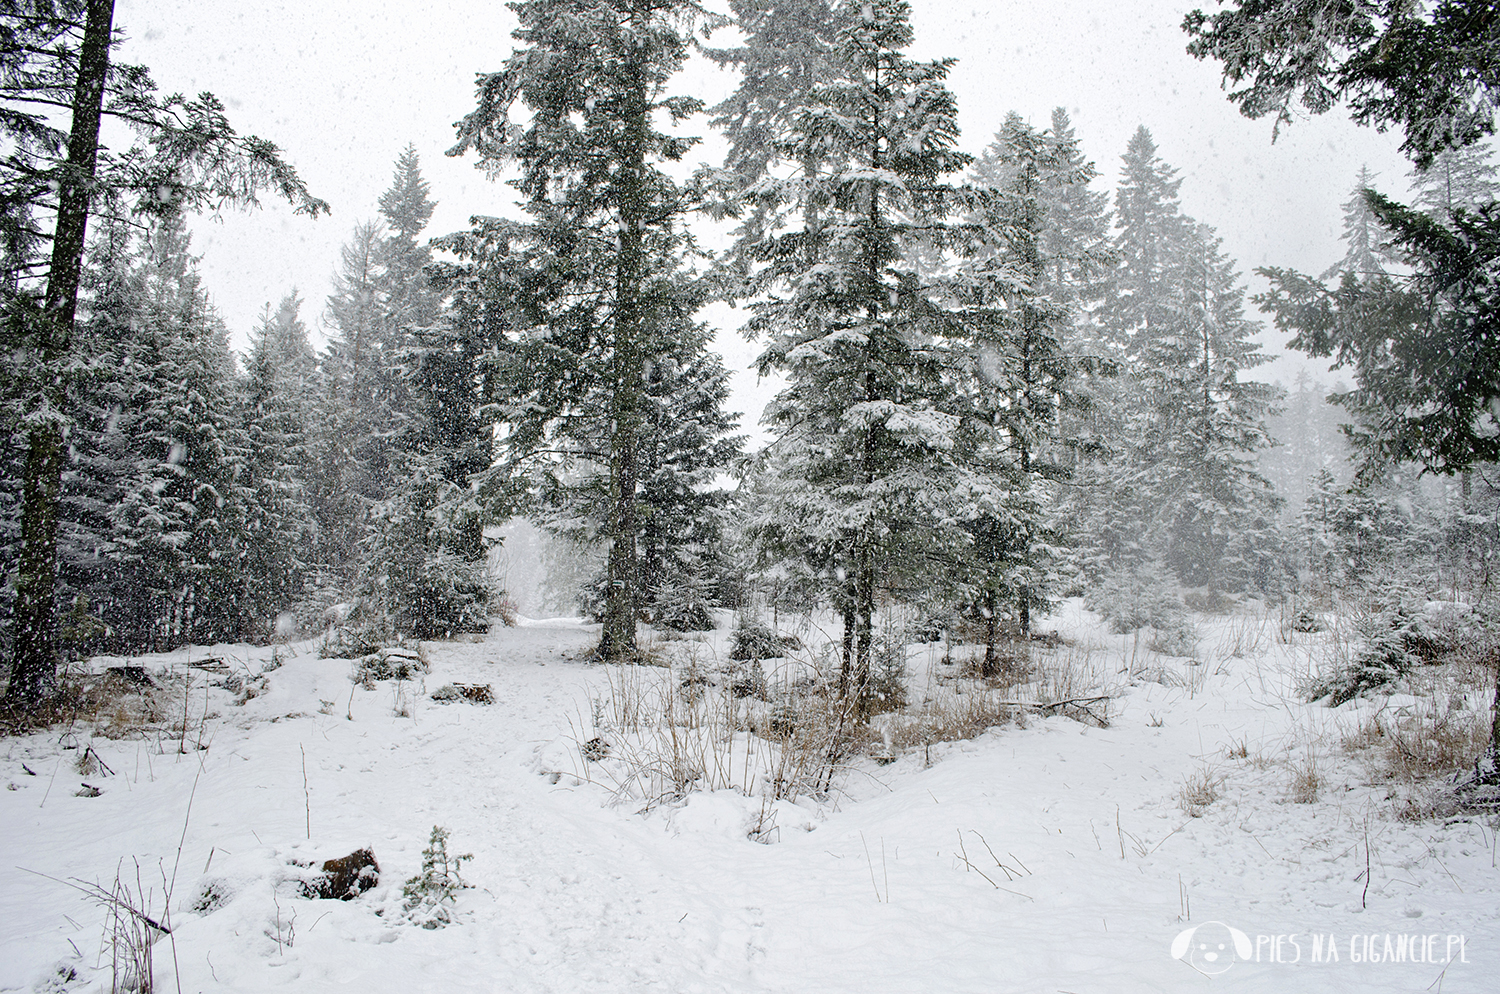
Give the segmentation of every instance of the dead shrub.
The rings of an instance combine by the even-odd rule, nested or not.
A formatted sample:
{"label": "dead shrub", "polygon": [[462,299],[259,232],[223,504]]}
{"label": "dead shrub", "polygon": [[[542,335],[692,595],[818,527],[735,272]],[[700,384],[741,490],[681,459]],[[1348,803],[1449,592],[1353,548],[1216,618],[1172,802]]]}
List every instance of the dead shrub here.
{"label": "dead shrub", "polygon": [[972,653],[964,658],[960,673],[969,679],[984,679],[989,685],[998,689],[1005,689],[1025,682],[1035,673],[1031,642],[1010,636],[996,642],[991,675],[985,676],[985,653]]}
{"label": "dead shrub", "polygon": [[491,599],[491,609],[495,616],[499,617],[504,627],[516,627],[518,620],[518,607],[513,598],[504,590]]}
{"label": "dead shrub", "polygon": [[1350,732],[1344,735],[1342,743],[1350,752],[1371,753],[1373,772],[1375,778],[1413,784],[1452,776],[1472,767],[1475,759],[1487,751],[1491,732],[1491,716],[1486,701],[1480,707],[1471,707],[1471,697],[1461,692],[1430,689],[1410,705],[1369,714]]}
{"label": "dead shrub", "polygon": [[891,744],[902,749],[928,745],[937,742],[966,740],[976,738],[992,728],[1011,724],[1026,727],[1025,709],[999,701],[999,695],[988,689],[975,688],[966,693],[942,690],[913,712],[902,715],[900,720],[891,724]]}

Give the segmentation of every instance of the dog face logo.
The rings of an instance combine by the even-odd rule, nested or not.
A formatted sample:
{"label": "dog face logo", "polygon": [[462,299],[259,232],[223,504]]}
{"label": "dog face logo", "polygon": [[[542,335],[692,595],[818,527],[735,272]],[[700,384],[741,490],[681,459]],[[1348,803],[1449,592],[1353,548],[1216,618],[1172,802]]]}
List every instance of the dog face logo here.
{"label": "dog face logo", "polygon": [[1212,921],[1184,930],[1175,937],[1171,946],[1171,955],[1204,974],[1212,976],[1224,973],[1238,959],[1249,960],[1253,955],[1252,943],[1244,932],[1216,921]]}

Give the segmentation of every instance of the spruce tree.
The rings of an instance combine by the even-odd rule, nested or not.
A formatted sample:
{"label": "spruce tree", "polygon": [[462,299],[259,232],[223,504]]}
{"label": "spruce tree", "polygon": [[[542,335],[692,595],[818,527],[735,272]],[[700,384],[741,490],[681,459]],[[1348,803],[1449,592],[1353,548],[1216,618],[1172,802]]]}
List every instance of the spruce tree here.
{"label": "spruce tree", "polygon": [[1084,327],[1094,323],[1093,313],[1109,293],[1109,283],[1115,262],[1109,243],[1109,193],[1090,189],[1098,174],[1093,162],[1086,157],[1066,110],[1059,106],[1052,112],[1047,140],[1057,166],[1046,175],[1047,222],[1039,251],[1050,269],[1047,275],[1051,295],[1069,310],[1069,338],[1092,348],[1094,335]]}
{"label": "spruce tree", "polygon": [[1185,586],[1238,591],[1254,584],[1269,593],[1277,589],[1275,517],[1282,503],[1255,466],[1255,453],[1271,445],[1265,422],[1281,398],[1281,391],[1243,375],[1266,360],[1252,339],[1257,327],[1243,315],[1244,291],[1232,261],[1223,254],[1220,241],[1210,227],[1199,224],[1182,245],[1178,273],[1179,321],[1168,323],[1140,351],[1139,380],[1147,390],[1155,427],[1147,454],[1165,486],[1167,525],[1166,559]]}
{"label": "spruce tree", "polygon": [[[724,166],[748,183],[765,174],[784,154],[786,141],[798,113],[816,87],[849,75],[840,38],[855,7],[832,0],[729,0],[735,26],[746,36],[743,44],[734,48],[705,50],[715,63],[737,69],[742,78],[734,93],[712,109],[711,124],[722,129],[729,144]],[[819,156],[809,155],[800,162],[806,172],[814,173]]]}
{"label": "spruce tree", "polygon": [[[740,453],[741,437],[732,434],[737,420],[723,409],[728,396],[728,374],[718,356],[707,351],[708,328],[693,328],[673,352],[654,361],[646,373],[647,400],[641,449],[638,540],[642,594],[637,607],[640,616],[663,628],[685,630],[712,628],[711,608],[722,606],[730,565],[723,532],[730,496],[715,480]],[[577,486],[559,485],[550,490],[542,518],[553,531],[583,542],[595,539],[603,522],[597,511],[597,491],[584,480]],[[600,616],[607,601],[608,571],[593,578],[584,605],[593,616]]]}
{"label": "spruce tree", "polygon": [[1114,235],[1110,246],[1115,264],[1104,286],[1104,298],[1095,311],[1097,322],[1092,345],[1103,360],[1113,365],[1118,375],[1110,382],[1095,385],[1092,417],[1081,426],[1097,443],[1079,467],[1079,486],[1071,491],[1069,514],[1072,529],[1081,539],[1075,559],[1089,580],[1097,581],[1107,574],[1132,571],[1161,554],[1159,511],[1164,493],[1153,465],[1159,454],[1148,451],[1148,437],[1162,435],[1140,380],[1142,350],[1177,314],[1171,272],[1188,226],[1178,204],[1179,177],[1159,156],[1149,130],[1140,126],[1127,145],[1115,194]]}
{"label": "spruce tree", "polygon": [[308,332],[299,315],[302,302],[295,289],[285,295],[273,311],[268,303],[251,335],[242,400],[246,438],[247,486],[251,488],[242,556],[246,568],[258,580],[259,610],[269,617],[288,608],[302,591],[305,574],[318,547],[316,521],[312,513],[309,479],[314,461],[313,434],[320,386]]}
{"label": "spruce tree", "polygon": [[639,533],[651,366],[692,335],[693,314],[705,299],[706,288],[687,265],[697,252],[684,222],[696,199],[663,168],[679,160],[696,142],[666,130],[702,110],[701,100],[668,94],[668,86],[687,56],[690,33],[707,15],[687,0],[530,0],[513,5],[521,27],[513,34],[520,45],[500,71],[479,77],[479,106],[461,121],[454,155],[473,150],[487,170],[512,170],[526,220],[481,219],[476,229],[439,241],[462,260],[443,277],[458,301],[454,318],[495,351],[505,386],[495,392],[504,429],[503,464],[540,487],[582,478],[602,498],[602,538],[609,548],[608,585],[599,655],[608,660],[626,659],[635,653],[635,624],[644,595],[640,572]]}
{"label": "spruce tree", "polygon": [[443,298],[426,273],[432,250],[419,239],[435,208],[415,150],[409,145],[396,160],[392,183],[379,199],[381,221],[358,224],[344,247],[325,314],[333,335],[321,360],[323,384],[314,506],[322,541],[318,560],[330,593],[358,595],[366,635],[377,639],[407,634],[431,639],[486,627],[488,595],[481,514],[472,505],[469,477],[488,468],[487,423],[480,419],[475,348],[466,345],[456,325],[439,322]]}
{"label": "spruce tree", "polygon": [[1149,132],[1142,126],[1128,143],[1117,193],[1115,252],[1119,262],[1101,312],[1105,334],[1119,350],[1123,366],[1119,387],[1113,393],[1116,439],[1112,453],[1094,474],[1111,496],[1108,504],[1090,511],[1094,571],[1132,569],[1149,559],[1161,559],[1183,584],[1219,590],[1242,590],[1247,583],[1273,584],[1276,498],[1254,467],[1253,455],[1270,444],[1264,422],[1274,408],[1277,392],[1242,375],[1265,360],[1252,340],[1255,328],[1243,315],[1244,290],[1212,229],[1185,216],[1179,207],[1177,172],[1160,158]]}
{"label": "spruce tree", "polygon": [[[909,4],[889,0],[859,5],[842,37],[843,59],[851,78],[815,87],[781,148],[792,162],[814,156],[827,165],[817,176],[768,177],[751,190],[752,206],[773,221],[746,233],[739,253],[749,264],[753,315],[746,328],[768,342],[758,366],[785,374],[791,384],[765,410],[777,472],[752,523],[764,546],[797,555],[845,620],[843,685],[862,686],[868,675],[877,591],[892,590],[933,571],[961,542],[945,509],[963,469],[953,456],[961,417],[952,411],[948,356],[939,336],[945,331],[934,287],[918,270],[917,249],[944,243],[949,221],[963,201],[944,178],[970,161],[954,148],[957,130],[955,100],[943,84],[952,61],[916,63],[902,53],[912,40]],[[809,203],[824,205],[816,215],[807,210]]]}
{"label": "spruce tree", "polygon": [[1077,288],[1048,247],[1080,260],[1080,246],[1063,241],[1058,225],[1069,217],[1058,207],[1071,187],[1087,184],[1093,170],[1081,166],[1075,140],[1036,130],[1012,111],[973,171],[974,179],[987,193],[977,217],[984,234],[954,281],[960,304],[956,317],[970,330],[965,368],[967,413],[975,429],[970,460],[991,485],[974,495],[975,514],[966,522],[973,541],[969,559],[978,595],[973,604],[987,623],[986,676],[995,672],[997,627],[1005,605],[1013,606],[1021,634],[1029,636],[1031,613],[1049,603],[1060,567],[1057,552],[1061,539],[1054,526],[1058,482],[1067,475],[1068,451],[1061,434],[1064,409],[1075,404],[1074,379],[1082,363],[1067,351],[1064,332],[1077,309]]}
{"label": "spruce tree", "polygon": [[1399,262],[1399,254],[1395,252],[1388,232],[1383,228],[1371,207],[1365,193],[1372,188],[1377,175],[1369,171],[1367,167],[1361,167],[1349,199],[1343,203],[1343,227],[1342,240],[1345,246],[1345,256],[1318,277],[1325,280],[1345,272],[1352,273],[1359,281],[1387,274],[1391,265]]}
{"label": "spruce tree", "polygon": [[367,503],[384,495],[386,449],[392,428],[390,412],[381,403],[384,363],[390,361],[383,326],[383,272],[379,260],[382,250],[379,228],[372,221],[356,224],[349,241],[340,248],[340,265],[333,278],[333,293],[327,298],[324,321],[330,333],[327,346],[319,359],[323,387],[312,442],[316,453],[309,480],[313,513],[317,521],[320,542],[315,560],[328,582],[349,585],[365,523]]}
{"label": "spruce tree", "polygon": [[318,560],[331,580],[346,588],[358,582],[360,546],[369,533],[371,508],[389,499],[399,481],[403,439],[408,441],[417,404],[409,377],[421,348],[411,329],[431,327],[442,304],[424,270],[432,260],[430,249],[418,240],[435,208],[414,149],[408,146],[398,158],[392,184],[379,199],[382,221],[357,224],[342,252],[326,308],[326,321],[333,334],[321,359],[324,385],[318,440],[317,480],[314,506],[322,541]]}
{"label": "spruce tree", "polygon": [[1109,299],[1105,302],[1104,315],[1109,331],[1130,355],[1138,354],[1159,327],[1174,320],[1175,305],[1172,272],[1176,254],[1190,230],[1190,221],[1181,214],[1177,193],[1182,181],[1175,170],[1161,159],[1151,133],[1142,125],[1133,135],[1122,158],[1121,179],[1116,191],[1115,225],[1118,230],[1113,246],[1118,262]]}
{"label": "spruce tree", "polygon": [[[73,603],[69,627],[73,651],[139,652],[247,636],[255,611],[248,594],[259,586],[240,558],[238,542],[244,535],[243,439],[237,417],[235,371],[225,329],[202,289],[181,217],[159,220],[145,237],[136,238],[123,224],[110,224],[91,252],[79,341],[110,367],[79,378],[73,403],[76,419],[60,505],[60,562],[64,596]],[[85,637],[79,626],[86,607],[93,630]]]}
{"label": "spruce tree", "polygon": [[1408,177],[1416,194],[1413,206],[1424,211],[1441,223],[1449,223],[1458,209],[1474,213],[1483,205],[1495,203],[1500,192],[1500,169],[1494,162],[1493,148],[1487,140],[1439,152],[1427,168],[1414,168]]}

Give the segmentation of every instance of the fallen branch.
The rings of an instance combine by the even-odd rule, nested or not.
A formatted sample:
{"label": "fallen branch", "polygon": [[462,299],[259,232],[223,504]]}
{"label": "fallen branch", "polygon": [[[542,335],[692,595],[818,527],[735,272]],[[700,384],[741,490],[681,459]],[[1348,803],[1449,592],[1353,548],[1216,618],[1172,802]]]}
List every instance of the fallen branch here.
{"label": "fallen branch", "polygon": [[[1108,695],[1072,698],[1055,701],[994,701],[996,707],[1009,707],[1026,710],[1045,715],[1054,715],[1059,714],[1079,721],[1083,720],[1077,712],[1081,712],[1100,728],[1108,727],[1107,709],[1110,698]],[[1102,705],[1101,713],[1095,713],[1093,708]]]}

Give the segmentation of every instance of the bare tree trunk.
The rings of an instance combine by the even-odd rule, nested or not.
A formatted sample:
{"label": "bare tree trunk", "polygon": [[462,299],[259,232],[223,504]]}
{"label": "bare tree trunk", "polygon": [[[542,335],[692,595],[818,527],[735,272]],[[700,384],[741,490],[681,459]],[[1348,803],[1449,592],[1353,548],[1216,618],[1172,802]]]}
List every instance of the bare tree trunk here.
{"label": "bare tree trunk", "polygon": [[636,597],[638,568],[635,537],[636,515],[634,433],[622,433],[624,437],[617,436],[612,467],[614,507],[611,514],[611,541],[607,572],[609,587],[606,597],[599,654],[604,661],[624,660],[635,652]]}
{"label": "bare tree trunk", "polygon": [[872,653],[872,623],[874,604],[875,573],[872,552],[867,544],[861,551],[861,560],[857,585],[858,599],[856,607],[857,620],[854,683],[853,694],[862,695],[869,681]]}
{"label": "bare tree trunk", "polygon": [[847,590],[848,600],[842,612],[842,663],[840,673],[839,695],[841,700],[847,699],[852,672],[856,624],[855,599],[853,590]]}
{"label": "bare tree trunk", "polygon": [[986,615],[986,649],[980,675],[985,678],[994,677],[998,672],[997,644],[998,630],[997,614],[998,608],[996,595],[992,592],[987,595],[985,603]]}
{"label": "bare tree trunk", "polygon": [[1489,775],[1500,783],[1500,653],[1490,660],[1494,666],[1496,674],[1496,683],[1494,697],[1492,701],[1492,718],[1491,735],[1488,750]]}
{"label": "bare tree trunk", "polygon": [[104,90],[108,71],[114,0],[88,0],[84,36],[79,52],[67,158],[58,173],[58,208],[43,314],[37,329],[42,382],[36,423],[30,432],[23,476],[21,519],[21,547],[13,625],[13,661],[7,701],[29,711],[36,711],[57,692],[56,606],[58,510],[64,452],[64,413],[66,409],[65,359],[71,346],[97,156]]}

